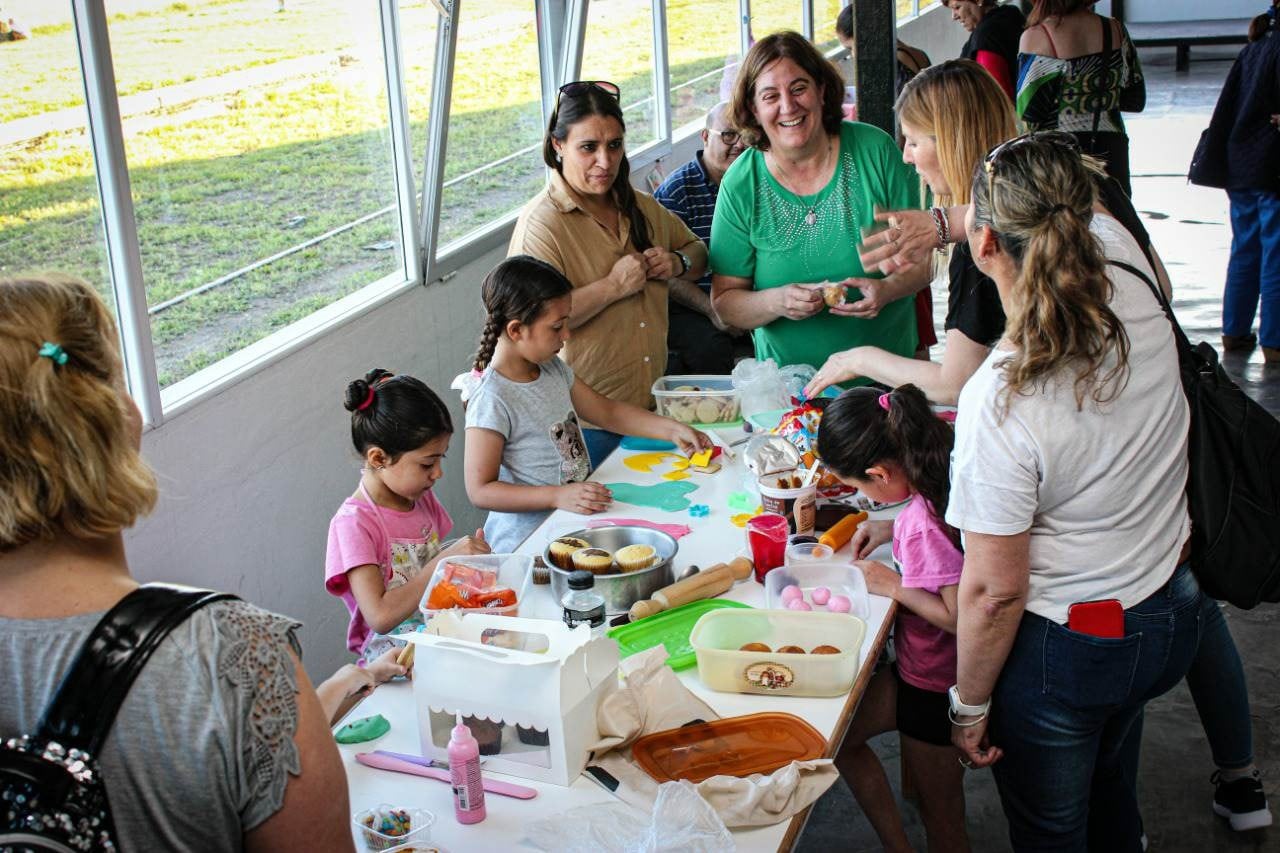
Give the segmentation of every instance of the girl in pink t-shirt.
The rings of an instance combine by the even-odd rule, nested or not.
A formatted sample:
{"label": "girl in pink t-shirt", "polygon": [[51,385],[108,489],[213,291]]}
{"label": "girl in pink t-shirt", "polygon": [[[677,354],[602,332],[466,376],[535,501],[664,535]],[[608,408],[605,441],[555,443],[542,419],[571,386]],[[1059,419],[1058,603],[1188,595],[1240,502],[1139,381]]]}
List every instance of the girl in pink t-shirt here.
{"label": "girl in pink t-shirt", "polygon": [[442,463],[454,429],[449,412],[439,397],[418,379],[377,369],[348,385],[344,407],[352,413],[352,441],[365,464],[357,491],[341,505],[330,524],[326,558],[325,589],[343,600],[351,615],[347,636],[348,648],[368,661],[391,646],[388,635],[414,629],[420,622],[417,608],[440,557],[489,553],[482,530],[442,550],[440,540],[450,532],[452,521],[431,490],[443,474]]}
{"label": "girl in pink t-shirt", "polygon": [[874,561],[858,561],[870,592],[893,598],[899,606],[895,630],[896,664],[879,669],[872,678],[835,762],[887,851],[911,850],[886,775],[867,739],[887,731],[899,731],[903,762],[920,795],[919,804],[930,850],[969,850],[964,820],[963,771],[950,738],[947,689],[955,683],[957,591],[963,561],[958,532],[943,522],[949,491],[949,459],[954,440],[952,428],[934,415],[923,393],[911,384],[887,393],[865,387],[846,391],[826,408],[818,432],[818,451],[824,463],[843,481],[881,503],[894,503],[910,499],[893,522],[863,522],[851,542],[855,557],[863,557],[892,537],[893,569]]}

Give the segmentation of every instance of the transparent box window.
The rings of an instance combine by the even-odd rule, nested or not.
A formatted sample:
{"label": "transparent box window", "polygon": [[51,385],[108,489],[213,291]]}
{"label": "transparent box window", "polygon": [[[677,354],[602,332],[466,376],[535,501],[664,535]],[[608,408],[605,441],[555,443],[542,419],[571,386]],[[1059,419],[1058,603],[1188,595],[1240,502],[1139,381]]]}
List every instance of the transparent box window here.
{"label": "transparent box window", "polygon": [[177,3],[151,6],[123,0],[106,4],[160,385],[164,387],[373,282],[405,274],[389,126],[381,28],[375,4],[327,0],[313,2]]}
{"label": "transparent box window", "polygon": [[717,102],[730,100],[740,60],[739,8],[737,0],[670,0],[667,4],[668,52],[670,75],[670,94],[673,116],[672,126],[676,130],[691,122],[702,122],[706,114]]}
{"label": "transparent box window", "polygon": [[470,0],[462,4],[457,39],[438,244],[443,247],[519,208],[544,187],[546,174],[540,150],[545,128],[543,124],[535,11],[532,0]]}
{"label": "transparent box window", "polygon": [[69,3],[9,8],[4,17],[12,16],[29,39],[0,41],[0,77],[4,106],[0,113],[0,278],[54,272],[77,276],[91,283],[111,306],[114,302],[84,98],[84,90]]}
{"label": "transparent box window", "polygon": [[658,128],[654,119],[655,101],[653,83],[653,27],[651,3],[628,0],[590,3],[584,41],[580,80],[608,80],[620,86],[620,97],[626,125],[626,149],[633,151],[655,140]]}

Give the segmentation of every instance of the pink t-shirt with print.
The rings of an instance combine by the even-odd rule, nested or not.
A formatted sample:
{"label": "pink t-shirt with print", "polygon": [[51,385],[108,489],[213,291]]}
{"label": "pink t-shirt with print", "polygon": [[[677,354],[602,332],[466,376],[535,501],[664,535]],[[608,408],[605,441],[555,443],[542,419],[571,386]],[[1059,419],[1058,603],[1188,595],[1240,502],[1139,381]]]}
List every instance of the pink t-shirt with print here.
{"label": "pink t-shirt with print", "polygon": [[[922,588],[936,595],[941,588],[959,583],[964,556],[950,539],[941,523],[932,515],[931,504],[922,496],[916,493],[894,520],[892,549],[895,565],[902,577],[901,582],[904,588]],[[956,641],[954,635],[933,625],[904,607],[900,607],[896,621],[895,640],[898,671],[904,681],[921,689],[944,693],[956,680]]]}
{"label": "pink t-shirt with print", "polygon": [[330,523],[325,566],[325,585],[328,592],[341,598],[351,615],[347,637],[348,649],[360,655],[373,632],[360,612],[348,582],[347,572],[362,565],[377,564],[382,570],[384,583],[390,588],[405,582],[405,563],[421,566],[439,551],[442,538],[448,535],[452,527],[451,517],[429,489],[421,496],[410,510],[401,511],[375,506],[361,498],[352,497],[344,501]]}

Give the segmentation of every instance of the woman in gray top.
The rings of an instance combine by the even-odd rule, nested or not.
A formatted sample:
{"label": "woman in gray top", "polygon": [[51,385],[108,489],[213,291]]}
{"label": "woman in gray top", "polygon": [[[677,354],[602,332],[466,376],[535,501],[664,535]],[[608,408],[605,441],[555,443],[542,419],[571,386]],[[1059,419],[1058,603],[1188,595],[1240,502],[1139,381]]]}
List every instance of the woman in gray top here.
{"label": "woman in gray top", "polygon": [[[141,417],[126,393],[112,315],[92,288],[81,280],[50,278],[0,279],[0,510],[0,739],[31,733],[80,646],[103,614],[137,586],[126,560],[121,533],[156,502],[156,481],[139,454]],[[323,712],[299,662],[294,622],[240,601],[221,601],[199,610],[162,642],[132,687],[98,759],[120,847],[126,850],[352,850],[345,776]]]}

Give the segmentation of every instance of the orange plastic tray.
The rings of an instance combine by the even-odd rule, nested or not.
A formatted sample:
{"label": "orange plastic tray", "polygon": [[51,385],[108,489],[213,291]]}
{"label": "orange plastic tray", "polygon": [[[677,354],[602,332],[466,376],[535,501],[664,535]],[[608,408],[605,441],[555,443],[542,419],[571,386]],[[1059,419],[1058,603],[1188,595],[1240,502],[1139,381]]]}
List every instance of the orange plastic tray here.
{"label": "orange plastic tray", "polygon": [[796,760],[812,760],[822,758],[826,742],[819,732],[801,718],[787,713],[764,712],[691,725],[646,735],[633,743],[632,752],[636,762],[659,783],[684,779],[697,783],[716,775],[747,776],[754,773],[767,774]]}

